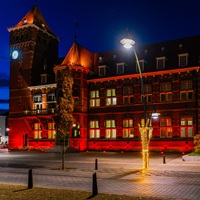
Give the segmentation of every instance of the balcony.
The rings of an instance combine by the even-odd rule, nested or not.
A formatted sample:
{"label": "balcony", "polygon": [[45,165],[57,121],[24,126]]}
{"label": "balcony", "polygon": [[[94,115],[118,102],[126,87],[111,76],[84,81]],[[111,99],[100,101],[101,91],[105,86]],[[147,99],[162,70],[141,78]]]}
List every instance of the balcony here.
{"label": "balcony", "polygon": [[50,108],[52,109],[42,109],[28,110],[24,110],[23,114],[28,116],[29,114],[29,116],[32,115],[30,116],[39,115],[44,115],[55,114],[55,108]]}

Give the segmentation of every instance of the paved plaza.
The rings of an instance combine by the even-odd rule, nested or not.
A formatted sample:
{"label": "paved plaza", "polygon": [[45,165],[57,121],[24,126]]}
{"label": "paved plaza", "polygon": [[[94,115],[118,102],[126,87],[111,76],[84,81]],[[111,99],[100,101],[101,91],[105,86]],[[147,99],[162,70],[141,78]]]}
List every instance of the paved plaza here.
{"label": "paved plaza", "polygon": [[183,161],[181,153],[165,153],[165,161],[160,153],[150,153],[150,165],[148,170],[142,170],[142,162],[141,153],[137,152],[95,152],[73,153],[66,153],[65,171],[59,169],[61,166],[61,153],[49,153],[33,151],[31,152],[9,152],[0,150],[0,183],[27,185],[28,181],[28,173],[30,169],[32,169],[33,177],[33,187],[58,188],[64,188],[78,190],[91,191],[93,183],[93,176],[96,172],[98,192],[100,193],[125,194],[130,196],[143,197],[150,197],[168,200],[170,199],[185,200],[200,200],[200,161]]}

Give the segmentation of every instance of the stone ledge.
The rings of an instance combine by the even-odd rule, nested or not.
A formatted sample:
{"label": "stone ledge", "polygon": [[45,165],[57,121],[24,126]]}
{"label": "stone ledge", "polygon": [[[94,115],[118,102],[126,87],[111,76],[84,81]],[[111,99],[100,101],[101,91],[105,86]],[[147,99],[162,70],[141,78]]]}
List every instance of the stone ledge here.
{"label": "stone ledge", "polygon": [[183,157],[182,155],[182,160],[185,161],[200,161],[200,156],[194,156],[184,155]]}

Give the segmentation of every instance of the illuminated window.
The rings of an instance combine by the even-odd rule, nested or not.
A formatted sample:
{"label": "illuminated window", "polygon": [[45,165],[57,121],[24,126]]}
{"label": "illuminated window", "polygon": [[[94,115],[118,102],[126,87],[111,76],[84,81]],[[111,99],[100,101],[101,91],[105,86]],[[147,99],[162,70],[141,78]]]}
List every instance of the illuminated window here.
{"label": "illuminated window", "polygon": [[55,139],[56,133],[55,127],[55,123],[53,122],[49,122],[48,125],[48,139]]}
{"label": "illuminated window", "polygon": [[117,89],[107,89],[106,92],[106,105],[108,106],[113,105],[117,105],[116,90]]}
{"label": "illuminated window", "polygon": [[40,123],[34,123],[33,125],[34,135],[34,139],[41,139],[42,137],[42,133]]}
{"label": "illuminated window", "polygon": [[182,138],[189,137],[193,137],[193,128],[194,130],[193,123],[193,118],[192,116],[188,116],[186,117],[181,117],[180,126],[181,126],[180,129],[180,137],[184,137]]}
{"label": "illuminated window", "polygon": [[100,66],[98,66],[99,70],[99,76],[105,76],[106,74],[106,66],[104,65]]}
{"label": "illuminated window", "polygon": [[123,119],[123,138],[133,138],[134,136],[133,121],[133,119]]}
{"label": "illuminated window", "polygon": [[90,127],[90,132],[89,130],[90,134],[89,137],[92,138],[100,138],[100,134],[99,121],[97,120],[93,120],[95,121],[90,121],[89,125]]}
{"label": "illuminated window", "polygon": [[108,138],[112,139],[115,139],[116,137],[116,129],[115,120],[107,120],[105,121],[106,133],[105,138],[110,139]]}
{"label": "illuminated window", "polygon": [[160,83],[160,101],[163,102],[167,102],[172,101],[172,96],[171,87],[171,83],[169,82],[163,82],[165,83]]}
{"label": "illuminated window", "polygon": [[123,88],[123,104],[133,104],[134,103],[133,88],[134,87],[128,86],[124,87]]}
{"label": "illuminated window", "polygon": [[177,55],[179,56],[179,67],[184,67],[188,65],[188,53],[183,53],[185,54],[181,54]]}
{"label": "illuminated window", "polygon": [[159,70],[160,69],[164,69],[165,67],[165,62],[166,58],[164,57],[160,57],[156,58],[157,69]]}
{"label": "illuminated window", "polygon": [[193,81],[191,80],[184,80],[180,82],[180,100],[193,100],[194,96],[193,87]]}
{"label": "illuminated window", "polygon": [[95,91],[90,91],[90,107],[96,107],[100,106],[100,101],[99,90],[93,90]]}
{"label": "illuminated window", "polygon": [[170,138],[172,137],[172,121],[171,117],[161,117],[160,120],[160,137],[162,138],[167,138],[165,137]]}
{"label": "illuminated window", "polygon": [[79,138],[80,136],[80,125],[78,124],[73,124],[72,131],[72,138]]}

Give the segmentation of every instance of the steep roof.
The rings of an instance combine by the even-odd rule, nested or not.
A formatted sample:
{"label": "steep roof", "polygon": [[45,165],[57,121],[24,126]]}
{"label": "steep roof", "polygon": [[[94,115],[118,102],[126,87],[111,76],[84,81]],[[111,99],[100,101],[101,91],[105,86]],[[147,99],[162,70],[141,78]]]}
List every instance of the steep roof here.
{"label": "steep roof", "polygon": [[88,68],[86,69],[91,70],[91,68],[93,65],[94,53],[91,52],[77,43],[75,41],[71,47],[68,53],[65,57],[61,65],[74,66],[79,66],[84,68]]}
{"label": "steep roof", "polygon": [[51,30],[44,18],[38,7],[35,4],[30,11],[15,25],[9,28],[10,29],[11,29],[23,26],[30,25],[34,24],[35,25],[38,27],[39,27],[45,31],[46,31],[51,34],[55,36],[53,32]]}

